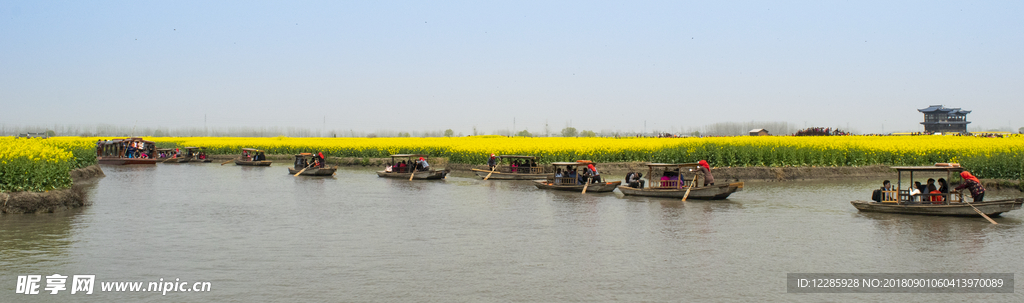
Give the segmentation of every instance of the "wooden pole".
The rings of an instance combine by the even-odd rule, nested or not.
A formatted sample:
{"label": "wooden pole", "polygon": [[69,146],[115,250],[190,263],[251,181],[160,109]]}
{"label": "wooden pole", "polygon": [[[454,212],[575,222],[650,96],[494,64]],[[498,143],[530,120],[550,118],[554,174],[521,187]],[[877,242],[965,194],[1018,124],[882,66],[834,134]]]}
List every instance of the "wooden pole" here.
{"label": "wooden pole", "polygon": [[590,178],[588,178],[586,183],[582,191],[582,194],[585,194],[589,185],[590,184],[592,179]]}
{"label": "wooden pole", "polygon": [[[688,187],[686,192],[685,192],[684,196],[681,201],[685,203],[692,188],[695,184],[696,178],[697,180],[697,175],[695,174],[693,181],[691,184],[692,185]],[[680,170],[680,174],[681,176],[681,172]],[[682,180],[681,177],[680,180]]]}
{"label": "wooden pole", "polygon": [[305,167],[293,176],[295,177],[299,176],[299,175],[310,167],[312,166],[310,165]]}
{"label": "wooden pole", "polygon": [[[491,175],[498,167],[498,165],[496,164],[489,173],[483,180],[488,180]],[[447,175],[446,176],[447,178]]]}
{"label": "wooden pole", "polygon": [[977,213],[989,221],[990,223],[995,224],[997,225],[998,223],[982,212],[970,203],[965,200],[966,199],[961,198],[963,203],[965,203],[972,207]]}
{"label": "wooden pole", "polygon": [[221,163],[221,165],[224,165],[231,162],[235,160],[236,159],[234,159]]}
{"label": "wooden pole", "polygon": [[408,181],[412,181],[415,175],[416,169],[416,165],[412,165],[411,167],[410,165],[410,177]]}

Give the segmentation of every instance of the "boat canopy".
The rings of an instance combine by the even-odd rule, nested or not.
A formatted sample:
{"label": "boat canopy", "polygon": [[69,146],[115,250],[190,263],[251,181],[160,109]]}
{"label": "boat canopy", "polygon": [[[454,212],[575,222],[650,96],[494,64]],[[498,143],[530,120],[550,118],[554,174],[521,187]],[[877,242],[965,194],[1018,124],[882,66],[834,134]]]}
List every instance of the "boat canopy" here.
{"label": "boat canopy", "polygon": [[895,166],[891,167],[899,172],[906,171],[914,171],[937,172],[957,172],[965,170],[957,165],[958,166]]}
{"label": "boat canopy", "polygon": [[556,166],[573,166],[591,164],[598,164],[587,160],[582,160],[587,162],[555,162],[551,163],[551,165]]}
{"label": "boat canopy", "polygon": [[646,165],[653,168],[656,167],[696,167],[700,165],[697,163],[648,163],[644,165]]}
{"label": "boat canopy", "polygon": [[501,155],[498,157],[503,158],[511,158],[530,159],[536,159],[536,157],[535,156],[517,155]]}
{"label": "boat canopy", "polygon": [[427,158],[430,156],[423,154],[394,154],[389,157],[395,158],[400,157],[420,157]]}
{"label": "boat canopy", "polygon": [[154,142],[141,139],[143,138],[134,137],[132,138],[118,139],[114,139],[103,141],[103,144],[117,144],[123,142],[143,142],[147,144],[155,144]]}
{"label": "boat canopy", "polygon": [[242,148],[243,151],[249,151],[262,152],[264,151],[256,149],[250,148]]}
{"label": "boat canopy", "polygon": [[202,149],[202,147],[185,147],[186,150],[197,149]]}

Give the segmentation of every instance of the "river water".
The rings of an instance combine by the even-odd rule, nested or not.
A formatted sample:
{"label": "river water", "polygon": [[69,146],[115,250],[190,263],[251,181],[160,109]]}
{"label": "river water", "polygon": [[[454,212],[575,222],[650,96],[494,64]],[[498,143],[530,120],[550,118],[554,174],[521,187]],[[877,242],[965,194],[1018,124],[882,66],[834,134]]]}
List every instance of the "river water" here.
{"label": "river water", "polygon": [[[980,218],[956,218],[859,213],[848,201],[867,198],[881,180],[851,180],[772,183],[752,182],[725,201],[680,201],[673,199],[623,197],[620,193],[584,194],[538,190],[528,181],[482,181],[477,178],[452,176],[439,182],[378,178],[371,169],[341,168],[334,178],[291,177],[282,162],[270,167],[221,166],[216,163],[144,166],[103,166],[106,176],[88,185],[91,206],[54,214],[0,215],[0,302],[114,301],[157,302],[343,301],[541,302],[674,301],[839,301],[852,300],[891,301],[978,300],[1022,301],[1021,291],[1011,294],[786,294],[786,273],[916,272],[1024,273],[1024,211],[1006,213],[995,226]],[[17,275],[96,275],[94,294],[15,294]],[[210,292],[101,292],[100,282],[161,281],[210,282]],[[990,190],[986,200],[1021,196],[1019,192]]]}

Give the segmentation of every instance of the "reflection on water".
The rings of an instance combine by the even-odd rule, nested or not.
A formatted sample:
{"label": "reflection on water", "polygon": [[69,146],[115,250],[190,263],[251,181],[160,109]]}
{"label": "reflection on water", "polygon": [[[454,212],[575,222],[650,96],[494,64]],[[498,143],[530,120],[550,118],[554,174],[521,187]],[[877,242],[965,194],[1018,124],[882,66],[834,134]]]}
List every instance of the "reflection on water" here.
{"label": "reflection on water", "polygon": [[[955,218],[859,213],[848,201],[866,198],[879,182],[850,180],[820,182],[752,183],[725,201],[710,201],[628,197],[615,193],[581,193],[539,190],[529,181],[487,181],[451,175],[447,180],[415,181],[377,177],[371,169],[343,168],[333,177],[292,177],[284,166],[258,167],[219,166],[214,163],[143,166],[103,166],[107,176],[88,189],[93,206],[57,214],[0,216],[0,280],[5,284],[0,301],[13,301],[13,276],[28,274],[95,274],[100,281],[154,281],[163,278],[213,282],[214,293],[169,293],[166,297],[145,293],[102,293],[81,300],[108,301],[499,301],[688,301],[765,299],[779,301],[891,300],[891,295],[852,294],[840,296],[784,294],[786,272],[1021,272],[1024,240],[1020,230],[1024,212],[1009,212],[994,226],[979,218]],[[33,296],[32,301],[64,301],[68,296]],[[913,296],[901,300],[930,301],[949,297]],[[964,301],[988,298],[983,295],[959,295]],[[1020,193],[990,193],[993,199]]]}

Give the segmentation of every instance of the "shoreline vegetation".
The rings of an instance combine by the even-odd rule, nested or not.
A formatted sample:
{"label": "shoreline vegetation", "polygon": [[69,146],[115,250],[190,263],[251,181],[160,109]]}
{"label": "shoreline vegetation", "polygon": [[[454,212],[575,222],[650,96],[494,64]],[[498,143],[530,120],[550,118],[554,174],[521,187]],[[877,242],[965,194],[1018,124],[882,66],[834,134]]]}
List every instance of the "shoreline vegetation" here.
{"label": "shoreline vegetation", "polygon": [[70,170],[69,175],[73,182],[71,187],[40,192],[30,191],[0,192],[0,214],[7,213],[14,214],[37,213],[53,213],[90,204],[83,187],[94,179],[105,176],[100,166],[95,164],[87,167]]}

